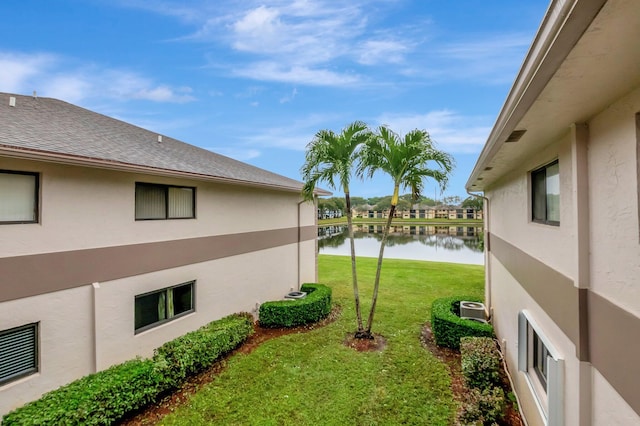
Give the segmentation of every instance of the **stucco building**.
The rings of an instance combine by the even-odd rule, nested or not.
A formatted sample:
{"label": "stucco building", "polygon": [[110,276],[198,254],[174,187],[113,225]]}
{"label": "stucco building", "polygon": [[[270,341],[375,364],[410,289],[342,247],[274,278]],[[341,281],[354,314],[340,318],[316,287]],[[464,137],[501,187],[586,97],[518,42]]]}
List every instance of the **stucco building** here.
{"label": "stucco building", "polygon": [[529,425],[639,425],[640,419],[640,225],[639,217],[640,177],[640,7],[636,0],[553,0],[547,12],[467,184],[468,191],[484,191],[486,238],[486,305],[510,369],[521,410]]}
{"label": "stucco building", "polygon": [[[58,100],[0,93],[0,415],[45,393],[82,376],[138,356],[148,356],[163,343],[220,317],[240,311],[254,312],[262,301],[278,299],[304,282],[316,281],[316,207],[300,198],[301,183]],[[261,215],[254,214],[259,204]]]}

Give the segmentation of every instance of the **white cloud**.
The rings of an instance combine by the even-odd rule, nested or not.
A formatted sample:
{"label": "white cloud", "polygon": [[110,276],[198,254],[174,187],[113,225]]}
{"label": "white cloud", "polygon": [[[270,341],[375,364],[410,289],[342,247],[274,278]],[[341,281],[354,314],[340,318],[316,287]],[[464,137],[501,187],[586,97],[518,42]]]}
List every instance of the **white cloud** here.
{"label": "white cloud", "polygon": [[531,36],[527,34],[517,34],[513,33],[494,36],[480,35],[474,39],[470,39],[455,43],[446,44],[435,51],[438,62],[443,64],[443,76],[450,78],[474,79],[478,82],[482,81],[494,84],[507,84],[511,82],[526,51],[530,44]]}
{"label": "white cloud", "polygon": [[33,78],[41,74],[56,63],[58,58],[54,55],[43,53],[27,54],[7,52],[0,52],[0,90],[7,92],[18,93],[26,93],[36,87],[25,88],[31,82]]}
{"label": "white cloud", "polygon": [[360,52],[357,59],[361,64],[368,65],[376,65],[382,63],[400,63],[404,61],[404,55],[411,49],[407,45],[401,42],[393,40],[366,40],[360,47]]}
{"label": "white cloud", "polygon": [[481,151],[491,129],[490,119],[483,117],[473,117],[463,116],[449,110],[440,110],[422,114],[412,114],[408,115],[386,114],[377,118],[378,125],[386,125],[401,136],[414,129],[423,129],[428,131],[433,141],[435,141],[439,148],[451,153],[476,153]]}
{"label": "white cloud", "polygon": [[258,132],[241,138],[247,146],[262,148],[282,148],[297,151],[304,151],[307,145],[313,138],[318,129],[327,127],[329,123],[343,118],[336,116],[332,116],[320,114],[312,114],[306,117],[286,123],[287,125],[262,128]]}
{"label": "white cloud", "polygon": [[[219,55],[208,55],[208,66],[237,77],[261,81],[280,82],[301,85],[361,87],[372,82],[382,84],[397,84],[398,77],[427,84],[455,80],[470,80],[482,84],[508,84],[512,79],[521,58],[529,44],[531,35],[522,33],[481,33],[464,35],[432,31],[439,23],[422,12],[406,22],[387,24],[388,11],[403,10],[407,7],[403,2],[391,2],[383,0],[354,0],[347,2],[335,0],[248,0],[241,2],[230,0],[218,0],[214,2],[199,0],[145,2],[141,0],[127,0],[125,6],[132,6],[175,17],[190,27],[193,31],[178,40],[209,44],[215,49],[228,49],[223,61]],[[376,66],[383,74],[376,74]]]}
{"label": "white cloud", "polygon": [[280,102],[281,104],[291,102],[294,100],[298,93],[297,88],[294,88],[290,94],[282,97],[280,100]]}
{"label": "white cloud", "polygon": [[259,80],[266,81],[300,84],[319,86],[345,86],[355,84],[362,80],[360,76],[346,73],[339,73],[324,69],[316,69],[303,66],[287,66],[280,63],[272,62],[259,62],[235,69],[233,73],[238,76]]}
{"label": "white cloud", "polygon": [[223,147],[208,147],[204,149],[235,159],[239,161],[247,161],[261,156],[261,151],[257,149],[251,148]]}
{"label": "white cloud", "polygon": [[79,103],[87,99],[98,99],[105,98],[121,100],[146,100],[156,102],[185,103],[196,99],[191,95],[192,89],[188,87],[175,87],[165,84],[158,84],[136,72],[120,69],[106,69],[95,64],[78,63],[72,59],[50,54],[34,53],[0,52],[0,90],[15,93],[30,93],[35,89],[40,96],[53,97],[74,103]]}

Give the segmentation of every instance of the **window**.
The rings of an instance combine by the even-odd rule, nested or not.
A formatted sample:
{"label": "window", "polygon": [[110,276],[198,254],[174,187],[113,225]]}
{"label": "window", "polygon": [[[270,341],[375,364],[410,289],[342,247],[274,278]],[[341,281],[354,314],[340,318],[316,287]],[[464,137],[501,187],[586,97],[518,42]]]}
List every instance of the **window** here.
{"label": "window", "polygon": [[38,371],[38,356],[37,351],[38,329],[37,324],[34,323],[2,331],[0,331],[0,385],[7,383]]}
{"label": "window", "polygon": [[141,295],[135,296],[135,332],[137,333],[161,324],[188,313],[194,311],[194,287],[195,281],[186,283]]}
{"label": "window", "polygon": [[529,386],[535,397],[542,415],[546,420],[546,424],[550,426],[563,425],[563,397],[564,393],[563,382],[563,371],[564,365],[563,360],[555,356],[556,352],[545,338],[540,329],[529,317],[527,313],[520,312],[518,320],[519,324],[518,339],[518,370],[525,374]]}
{"label": "window", "polygon": [[175,219],[195,218],[195,188],[143,183],[136,182],[135,193],[135,220],[142,220]]}
{"label": "window", "polygon": [[532,221],[553,225],[559,225],[560,221],[560,192],[559,169],[558,160],[531,172],[532,202]]}
{"label": "window", "polygon": [[0,171],[0,223],[12,224],[23,223],[38,223],[38,196],[39,176],[35,173],[30,173],[10,171]]}

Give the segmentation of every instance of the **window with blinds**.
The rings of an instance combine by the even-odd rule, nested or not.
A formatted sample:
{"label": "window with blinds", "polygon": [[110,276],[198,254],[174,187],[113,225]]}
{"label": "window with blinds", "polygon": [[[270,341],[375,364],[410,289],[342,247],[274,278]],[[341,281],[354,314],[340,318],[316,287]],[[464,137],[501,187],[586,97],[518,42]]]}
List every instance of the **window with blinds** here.
{"label": "window with blinds", "polygon": [[27,223],[34,223],[38,222],[38,192],[39,178],[38,174],[22,172],[0,170],[0,223],[8,224]]}
{"label": "window with blinds", "polygon": [[37,323],[26,325],[6,330],[0,331],[0,385],[7,383],[38,371],[38,355],[37,351],[38,331]]}
{"label": "window with blinds", "polygon": [[135,188],[135,220],[151,220],[182,219],[195,218],[195,188],[144,183],[137,182]]}

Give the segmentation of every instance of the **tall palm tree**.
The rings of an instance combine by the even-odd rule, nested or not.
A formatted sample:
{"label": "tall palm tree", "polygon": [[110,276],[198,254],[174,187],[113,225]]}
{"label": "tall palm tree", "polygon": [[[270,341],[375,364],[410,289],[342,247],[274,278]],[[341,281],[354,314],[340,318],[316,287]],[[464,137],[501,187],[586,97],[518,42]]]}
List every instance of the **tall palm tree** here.
{"label": "tall palm tree", "polygon": [[427,131],[415,129],[402,137],[385,126],[380,126],[377,130],[375,137],[369,138],[367,144],[361,151],[361,162],[356,174],[360,176],[367,175],[371,178],[376,171],[383,171],[391,177],[394,183],[394,187],[389,214],[381,242],[376,273],[372,303],[365,332],[368,338],[373,338],[371,331],[377,300],[384,250],[391,224],[399,199],[399,193],[401,188],[410,188],[414,201],[420,197],[424,186],[424,178],[430,178],[434,180],[444,189],[454,165],[454,161],[451,155],[436,148]]}
{"label": "tall palm tree", "polygon": [[359,150],[371,136],[371,132],[366,124],[360,121],[356,121],[345,127],[338,135],[330,130],[320,130],[306,148],[305,162],[301,170],[304,182],[303,195],[305,199],[312,200],[314,196],[314,190],[319,182],[324,181],[333,189],[339,188],[343,190],[345,199],[348,230],[351,252],[352,277],[357,321],[356,337],[360,336],[364,331],[361,311],[356,269],[355,245],[354,241],[349,183],[354,171],[355,163],[359,157]]}

